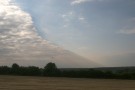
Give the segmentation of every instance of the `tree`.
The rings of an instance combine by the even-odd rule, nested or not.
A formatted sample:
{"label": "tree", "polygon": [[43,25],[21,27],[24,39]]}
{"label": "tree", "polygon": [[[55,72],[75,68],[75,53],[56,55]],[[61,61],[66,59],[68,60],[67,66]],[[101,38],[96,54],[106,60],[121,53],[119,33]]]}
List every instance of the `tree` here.
{"label": "tree", "polygon": [[44,71],[43,72],[44,76],[58,76],[58,74],[59,70],[58,70],[56,65],[54,65],[56,64],[51,62],[49,63],[44,67]]}
{"label": "tree", "polygon": [[7,66],[0,66],[0,75],[9,75],[11,71],[11,68]]}
{"label": "tree", "polygon": [[18,69],[19,67],[19,65],[15,63],[12,65],[13,70],[14,69]]}
{"label": "tree", "polygon": [[12,70],[11,71],[13,75],[18,75],[19,73],[19,68],[20,68],[18,64],[14,63],[12,66]]}

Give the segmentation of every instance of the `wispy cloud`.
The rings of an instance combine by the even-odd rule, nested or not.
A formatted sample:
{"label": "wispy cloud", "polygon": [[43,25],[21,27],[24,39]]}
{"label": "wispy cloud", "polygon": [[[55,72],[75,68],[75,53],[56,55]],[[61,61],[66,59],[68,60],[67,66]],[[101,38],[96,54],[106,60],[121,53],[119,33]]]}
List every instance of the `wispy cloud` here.
{"label": "wispy cloud", "polygon": [[126,34],[135,34],[135,28],[131,29],[126,29],[128,30],[124,29],[119,31],[119,33]]}
{"label": "wispy cloud", "polygon": [[135,23],[135,18],[131,18],[133,19],[129,19],[126,24],[118,33],[125,34],[135,34],[135,25],[134,27]]}
{"label": "wispy cloud", "polygon": [[84,20],[86,19],[83,17],[79,17],[78,19],[83,21]]}
{"label": "wispy cloud", "polygon": [[[106,1],[104,0],[73,0],[71,3],[71,5],[74,5],[83,3],[96,1]],[[109,0],[105,0],[107,1]]]}
{"label": "wispy cloud", "polygon": [[92,1],[94,0],[75,0],[71,2],[71,5],[79,4],[82,3]]}
{"label": "wispy cloud", "polygon": [[66,13],[61,15],[61,16],[63,19],[65,23],[64,26],[65,27],[70,26],[68,25],[76,21],[80,23],[86,23],[87,22],[84,16],[80,15],[73,11],[70,11]]}

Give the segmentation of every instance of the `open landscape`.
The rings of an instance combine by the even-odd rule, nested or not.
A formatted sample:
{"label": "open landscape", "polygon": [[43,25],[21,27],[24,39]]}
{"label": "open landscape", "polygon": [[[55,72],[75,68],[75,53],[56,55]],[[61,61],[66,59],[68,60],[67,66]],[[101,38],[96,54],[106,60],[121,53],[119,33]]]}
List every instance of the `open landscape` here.
{"label": "open landscape", "polygon": [[135,0],[0,0],[0,90],[135,90],[135,27]]}
{"label": "open landscape", "polygon": [[34,77],[18,76],[0,76],[0,90],[135,90],[135,81],[133,80],[121,80],[105,79],[93,79],[77,78],[63,78],[47,77]]}

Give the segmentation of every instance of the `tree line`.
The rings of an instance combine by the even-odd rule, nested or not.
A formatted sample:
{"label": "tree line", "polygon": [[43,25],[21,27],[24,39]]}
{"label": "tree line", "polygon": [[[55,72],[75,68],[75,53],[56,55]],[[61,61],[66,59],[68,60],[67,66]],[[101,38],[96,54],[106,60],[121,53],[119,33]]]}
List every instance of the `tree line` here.
{"label": "tree line", "polygon": [[0,75],[14,75],[29,76],[40,76],[55,77],[65,77],[80,78],[93,78],[108,79],[135,79],[135,71],[127,70],[128,69],[122,70],[117,70],[114,72],[110,70],[111,71],[94,70],[96,69],[80,70],[82,69],[78,70],[64,70],[58,69],[56,65],[54,65],[56,64],[51,62],[47,64],[44,68],[40,68],[35,66],[30,66],[26,67],[17,65],[19,64],[14,63],[11,67],[5,66],[0,66]]}

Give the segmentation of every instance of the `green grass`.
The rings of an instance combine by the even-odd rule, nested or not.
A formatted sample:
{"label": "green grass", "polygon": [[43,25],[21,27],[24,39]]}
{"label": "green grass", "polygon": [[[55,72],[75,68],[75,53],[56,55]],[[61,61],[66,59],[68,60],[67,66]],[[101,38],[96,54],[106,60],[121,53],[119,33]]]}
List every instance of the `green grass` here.
{"label": "green grass", "polygon": [[92,79],[76,78],[55,78],[51,77],[53,78],[47,77],[31,77],[15,76],[0,76],[0,90],[135,90],[135,81],[133,80],[119,80],[103,79]]}

